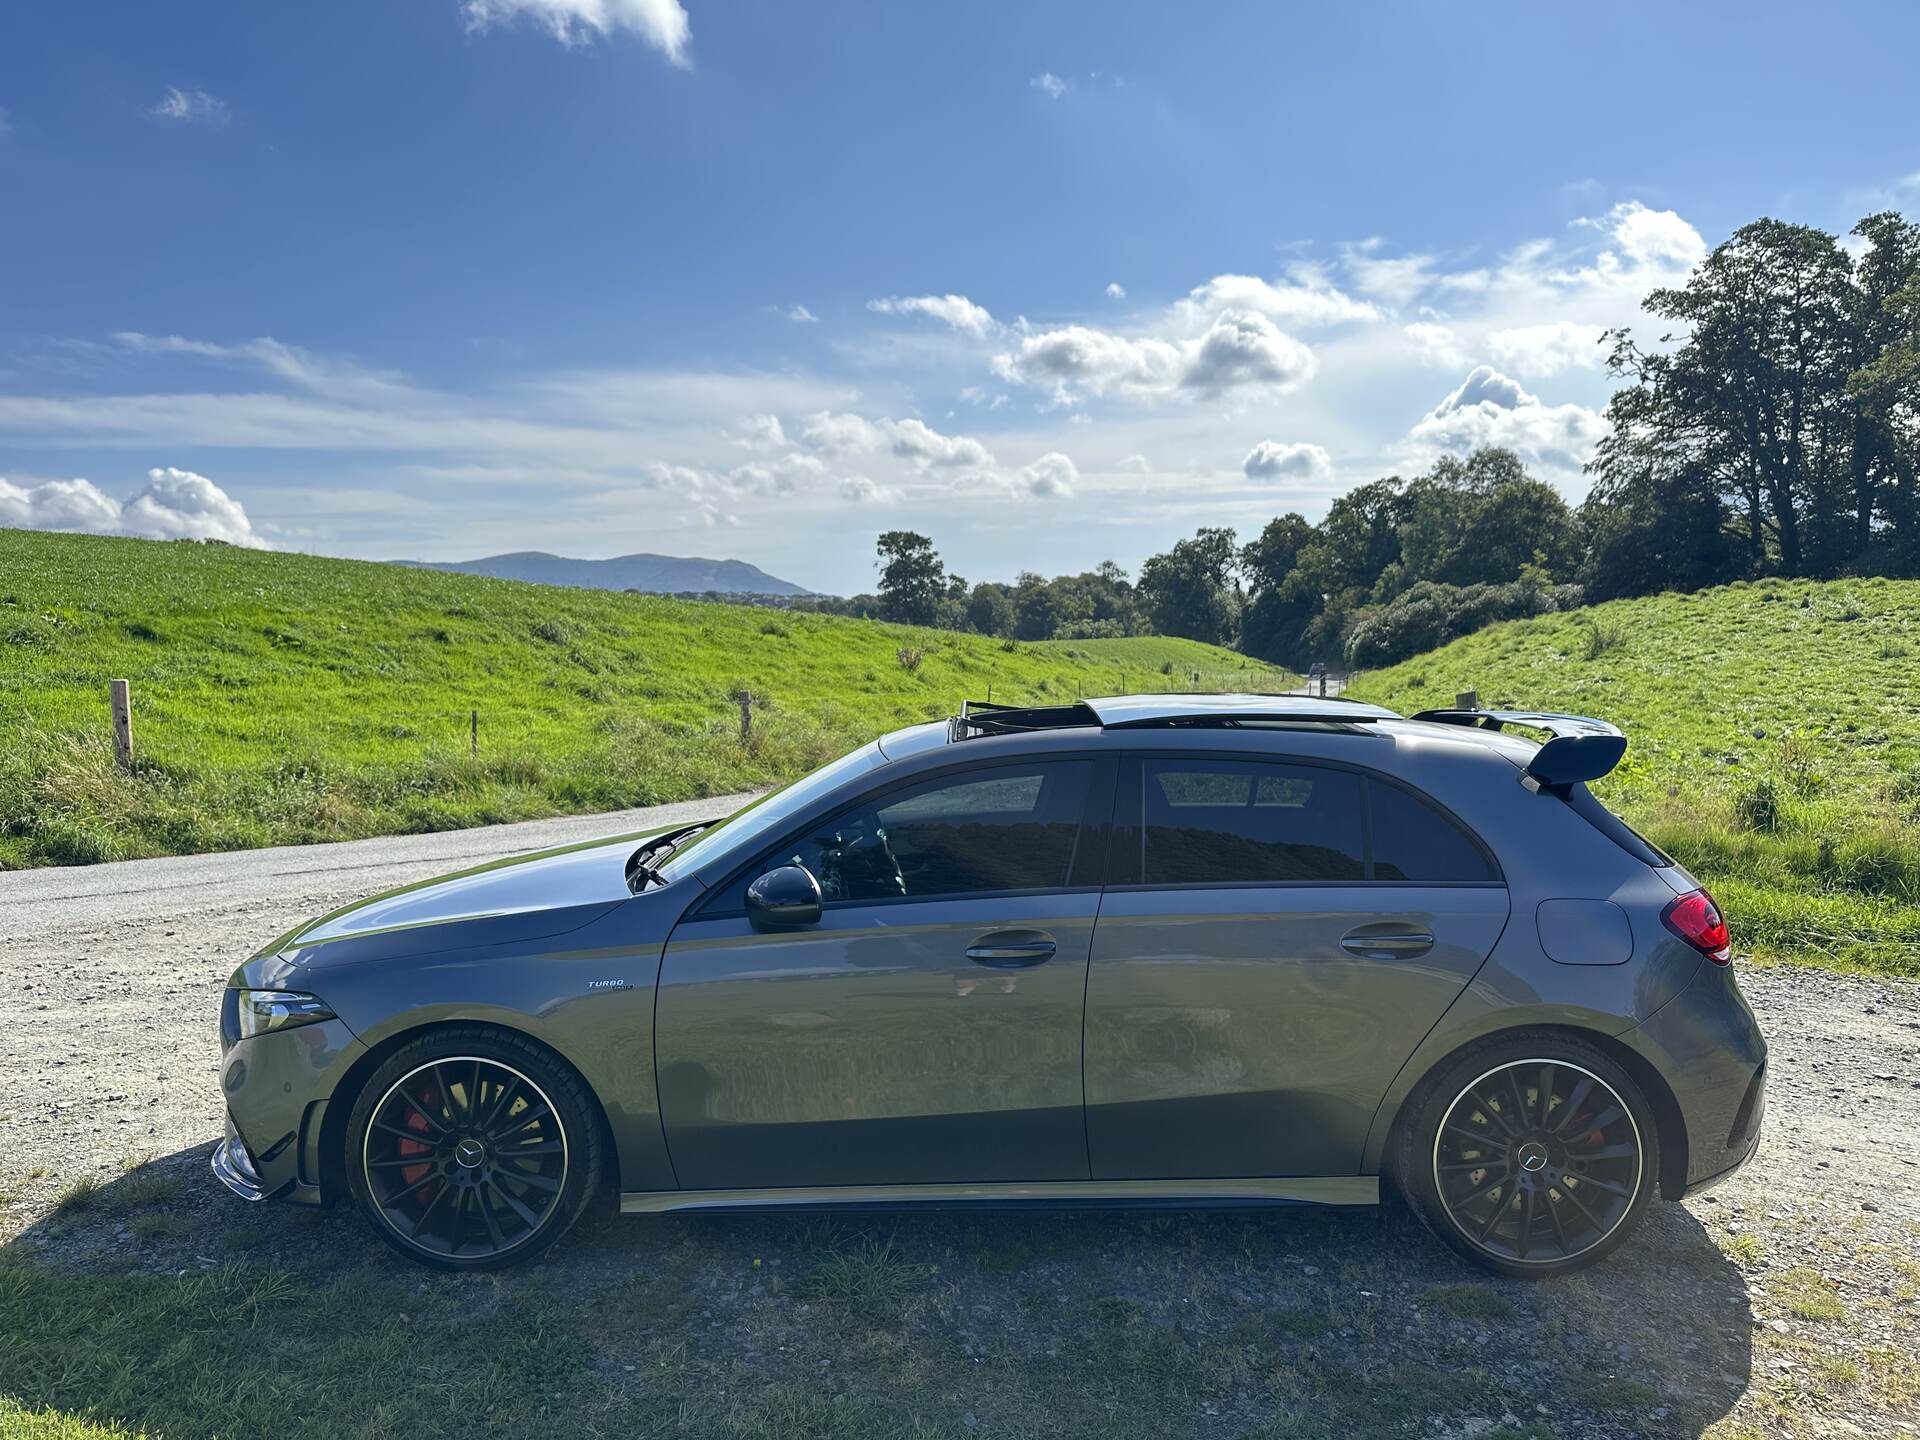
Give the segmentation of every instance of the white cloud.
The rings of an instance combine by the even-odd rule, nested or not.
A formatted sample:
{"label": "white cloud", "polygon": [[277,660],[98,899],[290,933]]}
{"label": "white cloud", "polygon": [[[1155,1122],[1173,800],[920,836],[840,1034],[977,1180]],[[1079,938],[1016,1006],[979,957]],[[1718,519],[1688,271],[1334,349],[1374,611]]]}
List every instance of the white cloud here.
{"label": "white cloud", "polygon": [[267,548],[266,542],[255,534],[242,506],[204,476],[170,467],[148,470],[148,485],[122,505],[85,479],[55,480],[24,487],[0,477],[0,527],[126,535],[156,539],[216,539],[254,548]]}
{"label": "white cloud", "polygon": [[1622,253],[1633,263],[1644,266],[1690,268],[1705,258],[1708,249],[1698,231],[1672,210],[1654,211],[1635,200],[1616,205],[1600,222],[1609,232]]}
{"label": "white cloud", "polygon": [[1065,96],[1071,88],[1071,82],[1051,72],[1041,72],[1031,78],[1029,83],[1031,88],[1045,94],[1049,99],[1058,100]]}
{"label": "white cloud", "polygon": [[887,297],[867,301],[867,308],[874,312],[893,315],[919,314],[941,321],[956,330],[983,338],[996,329],[996,324],[987,310],[962,295],[948,294],[943,296]]}
{"label": "white cloud", "polygon": [[923,465],[947,468],[992,468],[996,462],[985,446],[971,437],[943,435],[916,418],[881,421],[881,427],[891,438],[891,450],[894,455]]}
{"label": "white cloud", "polygon": [[1245,385],[1262,385],[1285,389],[1300,384],[1313,375],[1316,365],[1311,349],[1278,329],[1261,313],[1230,310],[1220,315],[1192,352],[1181,385],[1212,395]]}
{"label": "white cloud", "polygon": [[1152,473],[1153,467],[1147,456],[1139,454],[1134,454],[1124,457],[1119,463],[1118,469],[1127,473],[1143,475]]}
{"label": "white cloud", "polygon": [[116,533],[119,529],[121,506],[84,479],[46,481],[29,487],[19,485],[0,477],[0,528],[70,531],[101,534]]}
{"label": "white cloud", "polygon": [[1079,471],[1069,457],[1057,451],[1047,453],[1019,471],[1016,483],[1018,489],[1031,496],[1047,499],[1072,498]]}
{"label": "white cloud", "polygon": [[1341,248],[1342,266],[1358,290],[1393,305],[1405,305],[1434,282],[1437,262],[1432,256],[1421,254],[1391,256],[1383,255],[1384,241],[1376,237]]}
{"label": "white cloud", "polygon": [[149,469],[147,486],[126,503],[122,510],[121,525],[127,533],[152,538],[219,539],[238,545],[267,549],[266,542],[256,535],[242,506],[212,481],[196,473],[170,467]]}
{"label": "white cloud", "polygon": [[790,306],[774,306],[775,313],[792,322],[803,324],[818,324],[818,317],[806,305],[797,303]]}
{"label": "white cloud", "polygon": [[1568,321],[1546,323],[1493,331],[1487,339],[1494,362],[1530,378],[1545,378],[1569,368],[1601,368],[1607,355],[1599,342],[1607,327],[1597,324],[1584,324]]}
{"label": "white cloud", "polygon": [[1331,457],[1323,447],[1313,443],[1261,441],[1248,453],[1242,464],[1243,473],[1250,479],[1285,478],[1317,481],[1327,479],[1332,473]]}
{"label": "white cloud", "polygon": [[782,449],[788,442],[781,422],[777,416],[770,414],[760,414],[745,418],[740,425],[740,443],[752,449]]}
{"label": "white cloud", "polygon": [[1251,311],[1278,320],[1309,325],[1327,325],[1360,321],[1376,321],[1384,317],[1378,307],[1354,298],[1324,282],[1318,271],[1302,270],[1314,283],[1272,282],[1253,276],[1226,273],[1215,277],[1191,291],[1185,304],[1194,312],[1210,316],[1224,309]]}
{"label": "white cloud", "polygon": [[223,123],[229,118],[228,108],[223,101],[203,90],[169,87],[163,96],[148,112],[153,118],[173,123],[215,125]]}
{"label": "white cloud", "polygon": [[878,448],[883,438],[876,426],[857,414],[822,411],[806,417],[800,432],[800,443],[823,454],[838,456],[870,452]]}
{"label": "white cloud", "polygon": [[1081,325],[1069,325],[1024,337],[1014,351],[995,357],[994,370],[1003,379],[1053,391],[1056,398],[1066,402],[1083,393],[1145,395],[1168,392],[1177,387],[1185,364],[1180,346],[1154,338],[1131,339]]}
{"label": "white cloud", "polygon": [[565,46],[585,45],[623,32],[634,35],[661,52],[674,65],[689,69],[690,26],[687,13],[678,0],[465,0],[463,11],[470,31],[478,32],[522,20],[540,27]]}
{"label": "white cloud", "polygon": [[1529,459],[1561,470],[1579,470],[1608,428],[1601,414],[1577,404],[1546,405],[1515,381],[1488,366],[1480,366],[1411,429],[1409,439],[1419,446],[1460,453],[1486,445],[1505,446]]}
{"label": "white cloud", "polygon": [[880,484],[863,475],[850,475],[841,480],[839,490],[840,497],[855,504],[879,504],[892,503],[899,498],[897,490],[892,487]]}
{"label": "white cloud", "polygon": [[1427,321],[1406,324],[1402,332],[1411,343],[1422,364],[1456,370],[1468,362],[1456,331],[1445,325]]}
{"label": "white cloud", "polygon": [[1002,378],[1047,390],[1061,403],[1070,403],[1084,395],[1159,398],[1183,391],[1212,396],[1243,387],[1291,388],[1312,376],[1316,364],[1311,350],[1253,311],[1227,311],[1218,316],[1204,334],[1190,340],[1174,341],[1151,336],[1127,337],[1077,324],[1025,336],[1014,351],[995,356],[994,371]]}
{"label": "white cloud", "polygon": [[1118,282],[1110,282],[1105,288],[1104,293],[1107,298],[1118,300],[1126,298],[1127,294],[1125,287]]}

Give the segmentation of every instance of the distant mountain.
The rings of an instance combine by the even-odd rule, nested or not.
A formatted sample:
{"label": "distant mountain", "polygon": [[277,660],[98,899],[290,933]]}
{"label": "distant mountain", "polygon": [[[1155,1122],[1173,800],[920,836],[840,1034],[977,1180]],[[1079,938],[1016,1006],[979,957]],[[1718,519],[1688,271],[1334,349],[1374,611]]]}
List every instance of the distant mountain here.
{"label": "distant mountain", "polygon": [[747,562],[639,553],[600,560],[576,559],[539,552],[515,552],[461,562],[424,562],[405,560],[392,562],[412,567],[483,575],[543,584],[622,591],[635,590],[657,593],[711,592],[787,596],[810,594],[804,587],[770,575]]}

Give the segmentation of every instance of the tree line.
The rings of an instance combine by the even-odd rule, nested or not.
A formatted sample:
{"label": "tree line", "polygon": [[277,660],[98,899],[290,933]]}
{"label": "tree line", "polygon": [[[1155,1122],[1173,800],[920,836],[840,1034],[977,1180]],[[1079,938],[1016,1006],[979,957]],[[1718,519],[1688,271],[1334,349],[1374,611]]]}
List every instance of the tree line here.
{"label": "tree line", "polygon": [[1226,527],[1207,527],[1146,560],[1136,580],[1111,560],[1084,574],[972,583],[947,571],[929,537],[905,530],[879,536],[876,593],[804,602],[814,608],[1020,639],[1083,638],[1163,633],[1237,647],[1260,658],[1301,668],[1315,660],[1357,667],[1392,663],[1490,623],[1622,596],[1698,588],[1758,576],[1920,575],[1920,226],[1889,212],[1862,219],[1847,242],[1816,228],[1763,219],[1742,228],[1707,257],[1682,286],[1652,291],[1642,307],[1664,327],[1647,341],[1625,328],[1607,334],[1609,373],[1623,382],[1608,404],[1609,431],[1588,466],[1593,488],[1577,509],[1502,448],[1444,457],[1419,476],[1380,478],[1340,496],[1317,525],[1294,513],[1278,516],[1247,544]]}

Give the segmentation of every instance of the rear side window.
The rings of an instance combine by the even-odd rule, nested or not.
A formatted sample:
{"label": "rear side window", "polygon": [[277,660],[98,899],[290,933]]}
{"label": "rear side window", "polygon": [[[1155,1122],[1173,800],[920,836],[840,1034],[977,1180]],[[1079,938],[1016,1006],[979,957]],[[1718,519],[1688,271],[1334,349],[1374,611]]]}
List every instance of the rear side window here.
{"label": "rear side window", "polygon": [[1151,885],[1358,880],[1364,878],[1365,862],[1360,777],[1345,771],[1212,760],[1147,760],[1139,826],[1143,883]]}
{"label": "rear side window", "polygon": [[1575,784],[1569,788],[1565,798],[1567,805],[1631,856],[1650,866],[1661,868],[1673,865],[1674,861],[1607,809],[1584,784]]}
{"label": "rear side window", "polygon": [[1485,851],[1454,822],[1429,803],[1395,785],[1369,779],[1368,785],[1371,810],[1373,876],[1375,880],[1420,883],[1489,881],[1499,879]]}
{"label": "rear side window", "polygon": [[1333,767],[1219,759],[1149,757],[1131,764],[1122,780],[1115,822],[1114,883],[1162,886],[1366,882],[1417,884],[1497,882],[1500,874],[1482,845],[1434,805],[1394,784]]}

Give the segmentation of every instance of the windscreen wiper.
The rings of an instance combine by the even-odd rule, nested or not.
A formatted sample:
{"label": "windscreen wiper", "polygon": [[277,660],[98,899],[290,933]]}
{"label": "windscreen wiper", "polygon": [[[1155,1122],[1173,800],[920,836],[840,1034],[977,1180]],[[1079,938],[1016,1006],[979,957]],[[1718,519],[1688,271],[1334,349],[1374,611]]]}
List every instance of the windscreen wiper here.
{"label": "windscreen wiper", "polygon": [[630,889],[637,894],[649,884],[659,882],[660,878],[654,858],[661,855],[663,861],[680,843],[694,834],[718,823],[718,818],[684,825],[651,837],[635,850],[626,863],[625,874]]}

